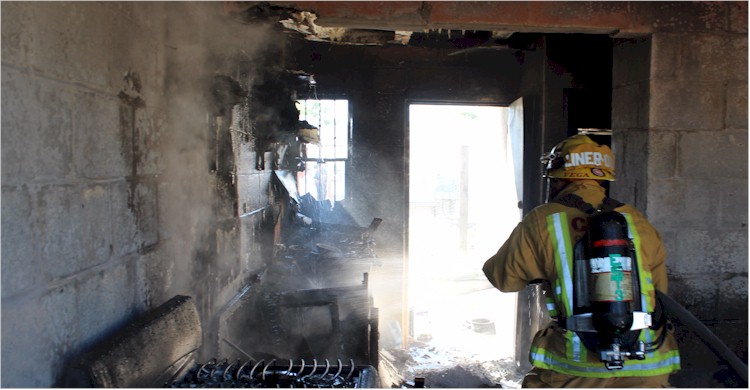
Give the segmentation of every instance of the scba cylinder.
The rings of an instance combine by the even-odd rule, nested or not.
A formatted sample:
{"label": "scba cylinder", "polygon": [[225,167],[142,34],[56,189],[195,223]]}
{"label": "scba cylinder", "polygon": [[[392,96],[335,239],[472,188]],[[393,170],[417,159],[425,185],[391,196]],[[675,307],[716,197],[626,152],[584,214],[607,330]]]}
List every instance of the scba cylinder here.
{"label": "scba cylinder", "polygon": [[628,235],[627,221],[623,215],[614,211],[595,214],[589,219],[589,261],[590,265],[589,292],[593,314],[592,319],[594,327],[599,332],[615,337],[623,334],[631,328],[633,320],[632,316],[633,290],[633,269],[634,263],[630,256],[630,241]]}

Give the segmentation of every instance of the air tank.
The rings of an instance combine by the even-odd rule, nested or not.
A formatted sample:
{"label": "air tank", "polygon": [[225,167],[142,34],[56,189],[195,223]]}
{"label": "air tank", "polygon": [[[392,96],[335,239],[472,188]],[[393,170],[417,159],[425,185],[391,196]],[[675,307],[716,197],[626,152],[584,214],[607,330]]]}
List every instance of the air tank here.
{"label": "air tank", "polygon": [[619,337],[631,328],[633,320],[632,314],[633,308],[633,270],[634,262],[630,255],[630,243],[627,222],[623,215],[614,211],[596,213],[589,218],[589,262],[590,266],[589,285],[589,296],[593,313],[592,318],[594,328],[599,332],[612,337]]}

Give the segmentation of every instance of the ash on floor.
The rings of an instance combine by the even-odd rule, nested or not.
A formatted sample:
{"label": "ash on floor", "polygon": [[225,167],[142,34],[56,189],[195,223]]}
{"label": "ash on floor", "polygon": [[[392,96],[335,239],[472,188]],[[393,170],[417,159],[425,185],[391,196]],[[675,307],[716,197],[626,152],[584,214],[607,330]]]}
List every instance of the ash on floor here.
{"label": "ash on floor", "polygon": [[415,381],[423,380],[424,388],[520,388],[524,373],[519,370],[515,362],[510,357],[498,360],[479,360],[474,356],[466,356],[447,349],[443,349],[423,343],[415,342],[405,350],[400,349],[382,350],[380,354],[381,360],[380,375],[384,385],[394,388],[410,388],[415,387]]}

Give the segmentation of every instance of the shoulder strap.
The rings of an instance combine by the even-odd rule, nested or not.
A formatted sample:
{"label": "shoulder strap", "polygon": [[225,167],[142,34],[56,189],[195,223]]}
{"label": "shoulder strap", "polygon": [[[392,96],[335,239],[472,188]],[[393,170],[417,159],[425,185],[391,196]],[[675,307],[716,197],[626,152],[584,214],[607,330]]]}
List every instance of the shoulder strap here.
{"label": "shoulder strap", "polygon": [[606,197],[603,201],[601,208],[601,211],[614,211],[614,208],[615,209],[624,205],[625,204],[621,202],[612,198]]}
{"label": "shoulder strap", "polygon": [[612,211],[615,209],[624,205],[625,204],[609,197],[604,198],[601,208],[598,210],[588,203],[584,201],[580,196],[570,193],[571,194],[566,194],[554,200],[554,202],[570,207],[576,208],[590,215],[598,211]]}

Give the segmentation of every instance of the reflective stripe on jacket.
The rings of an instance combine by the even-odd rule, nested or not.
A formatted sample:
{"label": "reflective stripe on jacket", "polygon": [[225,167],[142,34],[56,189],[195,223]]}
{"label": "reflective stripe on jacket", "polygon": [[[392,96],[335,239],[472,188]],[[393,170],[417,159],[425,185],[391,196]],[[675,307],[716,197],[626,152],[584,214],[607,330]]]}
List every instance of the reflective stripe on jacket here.
{"label": "reflective stripe on jacket", "polygon": [[[549,281],[553,291],[547,305],[551,316],[570,316],[572,312],[573,283],[572,279],[573,246],[585,233],[586,214],[579,210],[554,203],[549,203],[533,209],[516,228],[498,252],[485,263],[483,270],[491,283],[502,291],[521,291],[531,280],[542,279]],[[679,370],[680,366],[678,349],[674,338],[669,334],[660,349],[648,354],[645,360],[625,360],[623,370],[607,370],[597,353],[588,350],[574,332],[560,328],[553,322],[550,326],[539,331],[532,342],[530,360],[534,366],[572,375],[590,377],[647,376],[666,374]],[[624,205],[617,210],[625,215],[628,222],[629,232],[636,248],[642,290],[640,299],[645,310],[653,311],[655,295],[654,287],[666,293],[667,285],[665,261],[666,257],[660,236],[643,215],[630,205]],[[604,198],[604,189],[594,181],[577,181],[565,188],[560,195],[574,193],[590,204],[598,207]],[[641,339],[649,344],[659,333],[647,329],[641,331]]]}

